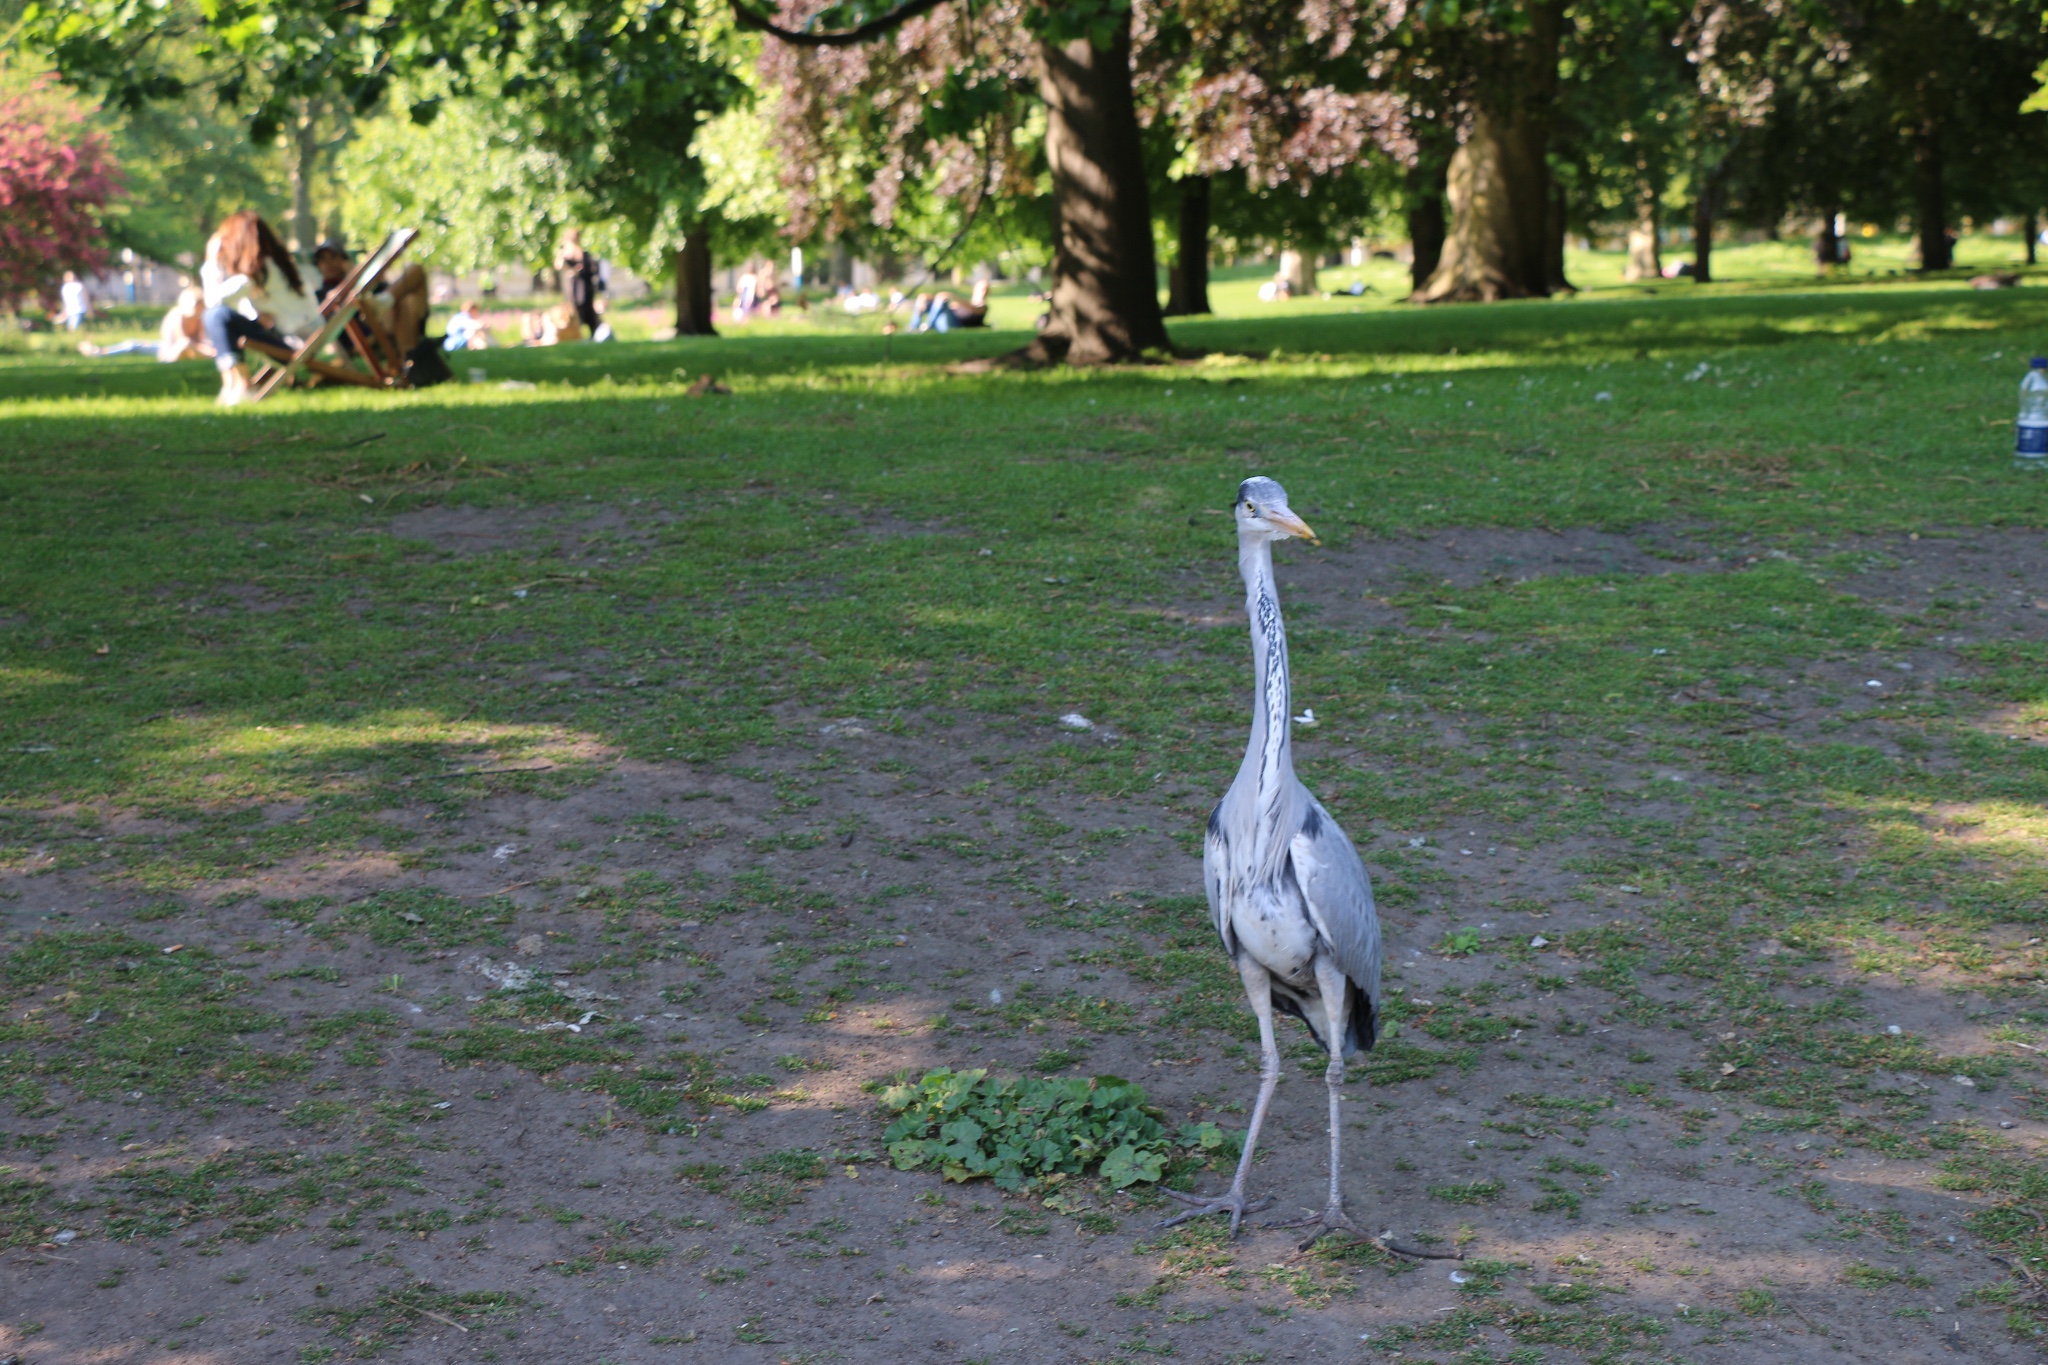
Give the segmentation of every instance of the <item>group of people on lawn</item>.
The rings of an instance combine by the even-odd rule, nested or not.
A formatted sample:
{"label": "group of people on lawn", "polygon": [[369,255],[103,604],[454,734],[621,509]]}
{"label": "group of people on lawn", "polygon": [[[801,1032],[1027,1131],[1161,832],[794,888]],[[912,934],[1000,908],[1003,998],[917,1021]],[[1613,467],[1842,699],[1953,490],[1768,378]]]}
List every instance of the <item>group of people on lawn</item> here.
{"label": "group of people on lawn", "polygon": [[[232,406],[248,400],[254,384],[244,356],[251,342],[263,353],[291,352],[321,331],[324,319],[322,305],[355,267],[346,244],[330,239],[314,249],[311,260],[317,275],[310,288],[299,264],[270,225],[252,209],[230,214],[207,242],[197,284],[187,283],[162,321],[156,339],[139,338],[103,347],[87,340],[78,347],[84,355],[107,356],[153,351],[162,363],[212,358],[221,376],[220,404]],[[522,344],[544,347],[580,339],[607,340],[612,334],[599,296],[605,287],[602,262],[583,247],[578,229],[568,229],[553,261],[566,297],[552,308],[523,315]],[[430,308],[426,270],[416,263],[377,281],[354,304],[376,330],[391,338],[401,356],[416,364]],[[921,332],[987,325],[988,283],[982,280],[966,301],[944,291],[891,299],[890,312],[909,301],[911,330]],[[749,270],[738,278],[733,320],[775,316],[781,301],[773,269]],[[449,320],[440,350],[483,350],[493,343],[480,303],[470,299]],[[65,272],[59,294],[62,321],[75,332],[91,311],[87,289],[74,272]],[[346,351],[355,347],[345,331],[335,341]]]}
{"label": "group of people on lawn", "polygon": [[[160,324],[158,336],[103,346],[81,341],[80,352],[98,357],[153,351],[161,362],[211,358],[221,375],[220,404],[234,406],[249,398],[253,382],[244,356],[250,342],[259,343],[259,349],[290,352],[321,331],[322,305],[355,267],[347,245],[334,239],[320,244],[311,255],[317,276],[310,288],[300,266],[267,221],[252,210],[230,214],[207,242],[197,284],[186,284]],[[568,296],[553,309],[525,316],[522,331],[525,345],[551,345],[588,335],[601,341],[609,336],[596,295],[603,285],[599,261],[581,247],[580,234],[571,228],[555,258]],[[411,263],[356,300],[356,307],[409,358],[422,346],[430,307],[425,268]],[[470,300],[451,317],[439,347],[449,351],[486,349],[492,344],[488,323],[478,302]],[[74,272],[66,272],[59,294],[63,322],[74,332],[87,317],[90,299]],[[345,351],[355,346],[345,331],[335,339]]]}

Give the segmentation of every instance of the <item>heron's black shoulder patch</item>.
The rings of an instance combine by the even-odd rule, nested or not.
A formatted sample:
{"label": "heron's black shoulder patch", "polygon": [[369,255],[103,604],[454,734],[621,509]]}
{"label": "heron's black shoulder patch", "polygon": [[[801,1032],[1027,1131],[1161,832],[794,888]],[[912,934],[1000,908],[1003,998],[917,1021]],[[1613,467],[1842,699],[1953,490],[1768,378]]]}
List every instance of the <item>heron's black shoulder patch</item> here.
{"label": "heron's black shoulder patch", "polygon": [[1224,839],[1221,818],[1222,801],[1219,801],[1212,811],[1208,819],[1206,828],[1209,834],[1220,839]]}
{"label": "heron's black shoulder patch", "polygon": [[1301,825],[1301,833],[1312,840],[1319,836],[1323,822],[1321,812],[1313,805],[1308,808]]}

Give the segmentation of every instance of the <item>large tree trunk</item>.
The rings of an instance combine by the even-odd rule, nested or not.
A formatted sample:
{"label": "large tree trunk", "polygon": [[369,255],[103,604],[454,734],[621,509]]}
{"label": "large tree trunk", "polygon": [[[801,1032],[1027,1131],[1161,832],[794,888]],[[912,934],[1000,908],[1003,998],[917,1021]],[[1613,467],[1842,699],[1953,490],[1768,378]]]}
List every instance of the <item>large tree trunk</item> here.
{"label": "large tree trunk", "polygon": [[1178,217],[1177,259],[1169,278],[1169,298],[1166,316],[1208,314],[1211,310],[1207,295],[1209,267],[1208,258],[1211,211],[1211,182],[1208,176],[1192,176],[1180,181],[1181,195]]}
{"label": "large tree trunk", "polygon": [[1944,166],[1938,125],[1923,124],[1914,139],[1915,181],[1915,225],[1919,240],[1919,268],[1923,271],[1946,270],[1954,263],[1947,232]]}
{"label": "large tree trunk", "polygon": [[2039,217],[2035,211],[2029,210],[2023,218],[2023,229],[2025,236],[2025,263],[2029,265],[2037,264],[2037,243],[2039,232]]}
{"label": "large tree trunk", "polygon": [[1639,182],[1635,220],[1627,235],[1627,257],[1622,276],[1625,282],[1661,280],[1660,237],[1660,202],[1656,187],[1645,178]]}
{"label": "large tree trunk", "polygon": [[715,303],[712,280],[712,259],[710,245],[712,218],[708,214],[697,222],[686,236],[682,247],[675,255],[676,287],[676,332],[678,336],[717,336],[714,321]]}
{"label": "large tree trunk", "polygon": [[1136,360],[1147,350],[1165,350],[1169,344],[1158,297],[1157,272],[1147,185],[1131,78],[1128,10],[1121,12],[1109,45],[1098,48],[1090,38],[1039,42],[1041,94],[1047,107],[1046,151],[1053,185],[1057,232],[1052,293],[1047,324],[1025,354],[1027,359],[1090,365]]}
{"label": "large tree trunk", "polygon": [[301,253],[309,253],[317,243],[318,224],[312,203],[311,182],[321,150],[318,133],[316,108],[311,100],[301,100],[291,123],[288,152],[292,210],[288,233],[290,248]]}
{"label": "large tree trunk", "polygon": [[1447,168],[1444,163],[1425,160],[1408,172],[1406,217],[1411,249],[1411,288],[1419,294],[1438,267],[1446,239],[1445,195]]}
{"label": "large tree trunk", "polygon": [[1695,283],[1711,283],[1711,262],[1713,237],[1717,215],[1722,176],[1718,168],[1713,172],[1704,175],[1694,200],[1693,211],[1694,244],[1693,277]]}
{"label": "large tree trunk", "polygon": [[1529,8],[1527,29],[1516,35],[1501,35],[1467,135],[1450,162],[1447,185],[1451,222],[1437,271],[1413,297],[1417,302],[1476,301],[1547,295],[1551,290],[1551,264],[1548,258],[1550,202],[1547,156],[1558,81],[1557,63],[1562,0],[1546,0]]}

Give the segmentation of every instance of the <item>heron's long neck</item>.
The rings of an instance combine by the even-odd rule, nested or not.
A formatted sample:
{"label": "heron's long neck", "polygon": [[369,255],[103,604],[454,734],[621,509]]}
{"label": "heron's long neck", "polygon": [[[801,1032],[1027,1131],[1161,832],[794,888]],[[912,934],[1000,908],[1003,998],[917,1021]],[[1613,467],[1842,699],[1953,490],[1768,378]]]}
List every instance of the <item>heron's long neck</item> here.
{"label": "heron's long neck", "polygon": [[1286,640],[1272,569],[1270,543],[1264,537],[1241,540],[1240,565],[1245,583],[1255,677],[1255,693],[1251,731],[1240,777],[1250,777],[1256,808],[1255,859],[1263,864],[1281,851],[1272,844],[1283,823],[1283,807],[1292,790],[1289,711],[1291,700]]}

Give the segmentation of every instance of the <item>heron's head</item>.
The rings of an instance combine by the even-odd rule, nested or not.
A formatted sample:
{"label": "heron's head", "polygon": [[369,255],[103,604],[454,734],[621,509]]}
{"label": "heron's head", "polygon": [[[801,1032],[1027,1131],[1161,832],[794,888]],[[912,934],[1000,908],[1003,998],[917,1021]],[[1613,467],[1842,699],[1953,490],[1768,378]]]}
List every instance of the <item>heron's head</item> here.
{"label": "heron's head", "polygon": [[1320,542],[1309,526],[1288,508],[1286,491],[1277,481],[1261,476],[1255,476],[1242,482],[1237,490],[1234,513],[1241,537],[1262,537],[1268,539],[1303,538],[1318,546]]}

